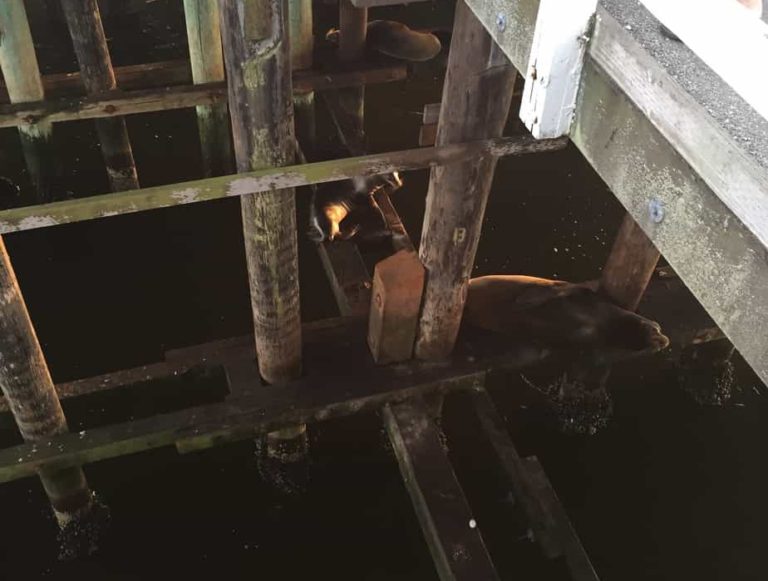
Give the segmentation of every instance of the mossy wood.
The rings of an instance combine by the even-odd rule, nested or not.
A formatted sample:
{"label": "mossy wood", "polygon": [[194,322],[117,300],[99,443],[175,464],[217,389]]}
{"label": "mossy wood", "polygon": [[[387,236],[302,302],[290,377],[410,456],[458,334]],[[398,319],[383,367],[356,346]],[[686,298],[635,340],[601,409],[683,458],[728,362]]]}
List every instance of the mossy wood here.
{"label": "mossy wood", "polygon": [[[184,0],[184,9],[191,68],[193,82],[197,85],[225,81],[225,74],[221,38],[218,2],[210,0]],[[216,103],[196,105],[196,112],[204,175],[213,176],[231,173],[234,167],[230,134],[230,123],[226,101]]]}
{"label": "mossy wood", "polygon": [[371,175],[412,170],[474,158],[480,155],[500,156],[525,154],[562,149],[566,144],[565,140],[537,141],[523,137],[517,137],[371,155],[298,165],[281,168],[269,168],[238,174],[153,187],[0,211],[0,234],[33,229],[160,208],[260,192],[269,192],[277,188],[291,188],[310,184],[343,180],[359,175]]}
{"label": "mossy wood", "polygon": [[403,480],[408,491],[424,536],[436,567],[439,578],[443,581],[491,581],[499,579],[465,496],[446,454],[438,430],[422,402],[417,399],[402,403],[387,405],[383,412],[384,423],[397,460]]}
{"label": "mossy wood", "polygon": [[[116,90],[117,85],[102,24],[97,0],[60,0],[64,12],[85,88],[88,93],[102,95]],[[96,119],[96,129],[103,155],[110,184],[113,191],[121,191],[139,188],[139,183],[136,168],[125,122],[122,117]]]}
{"label": "mossy wood", "polygon": [[[431,173],[419,254],[427,273],[424,297],[415,352],[418,358],[439,359],[448,355],[453,347],[459,328],[468,282],[472,269],[496,162],[494,157],[487,156],[433,168]],[[442,145],[470,140],[500,137],[507,119],[516,75],[515,70],[465,3],[461,0],[456,5],[453,33],[439,117],[436,144]]]}

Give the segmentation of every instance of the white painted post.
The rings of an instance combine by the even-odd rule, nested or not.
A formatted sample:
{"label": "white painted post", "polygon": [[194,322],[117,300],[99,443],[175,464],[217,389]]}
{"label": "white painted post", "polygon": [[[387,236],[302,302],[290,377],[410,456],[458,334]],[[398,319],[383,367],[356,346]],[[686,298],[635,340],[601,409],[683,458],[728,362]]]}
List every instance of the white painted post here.
{"label": "white painted post", "polygon": [[727,83],[764,118],[768,119],[768,76],[764,65],[768,60],[768,26],[757,17],[757,10],[750,10],[733,0],[673,0],[640,0],[651,13],[665,26],[681,39],[698,57]]}
{"label": "white painted post", "polygon": [[541,0],[539,8],[526,77],[520,113],[520,118],[536,139],[559,137],[568,134],[573,117],[590,25],[599,0]]}

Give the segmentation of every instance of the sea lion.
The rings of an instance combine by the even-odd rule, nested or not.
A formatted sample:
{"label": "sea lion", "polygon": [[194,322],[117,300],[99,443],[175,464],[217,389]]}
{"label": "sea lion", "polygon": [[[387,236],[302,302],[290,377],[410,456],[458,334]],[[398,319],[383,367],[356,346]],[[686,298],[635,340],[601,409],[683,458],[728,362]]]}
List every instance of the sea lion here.
{"label": "sea lion", "polygon": [[617,306],[598,293],[592,283],[579,284],[520,275],[492,275],[470,279],[463,319],[464,324],[523,340],[529,340],[547,347],[584,350],[596,353],[657,351],[669,346],[669,341],[657,323]]}
{"label": "sea lion", "polygon": [[393,191],[402,186],[402,181],[398,173],[365,177],[356,177],[350,180],[320,184],[316,188],[311,200],[309,238],[316,243],[338,239],[349,239],[359,233],[373,236],[384,232],[386,225],[378,207],[372,199],[372,195],[381,188],[386,187]]}
{"label": "sea lion", "polygon": [[[430,60],[440,53],[442,45],[438,37],[431,33],[413,30],[403,23],[386,20],[375,20],[368,23],[366,35],[366,48],[369,52],[378,53],[401,60],[413,62],[422,62]],[[334,44],[338,43],[339,30],[331,28],[326,35],[326,39]]]}

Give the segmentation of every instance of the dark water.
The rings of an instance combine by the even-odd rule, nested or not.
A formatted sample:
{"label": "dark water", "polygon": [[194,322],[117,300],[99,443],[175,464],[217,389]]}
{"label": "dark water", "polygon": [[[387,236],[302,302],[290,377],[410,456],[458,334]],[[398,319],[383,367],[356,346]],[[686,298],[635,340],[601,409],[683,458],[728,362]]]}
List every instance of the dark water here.
{"label": "dark water", "polygon": [[[254,443],[245,442],[183,457],[169,448],[87,466],[87,476],[112,512],[112,525],[95,556],[67,564],[56,560],[55,528],[39,483],[33,478],[0,487],[4,519],[0,532],[0,579],[320,578],[351,579],[435,579],[432,563],[376,415],[329,422],[313,428],[312,484],[305,496],[286,501],[264,485],[254,465]],[[758,381],[741,367],[736,375],[745,396],[727,407],[700,407],[682,390],[674,363],[662,355],[613,372],[614,415],[608,426],[594,437],[562,435],[540,397],[515,376],[496,376],[491,387],[522,453],[539,456],[603,580],[691,578],[736,581],[768,578],[765,558],[768,472],[762,453],[768,430],[765,401],[752,392]],[[226,200],[10,235],[5,240],[56,382],[159,360],[166,349],[246,333],[252,327],[237,200]],[[477,259],[476,273],[519,273],[578,280],[598,276],[622,215],[622,208],[574,148],[562,152],[500,161]],[[552,571],[542,572],[530,543],[517,540],[524,531],[460,395],[448,401],[444,421],[447,443],[502,578],[562,579]],[[185,57],[186,46],[180,1],[105,3],[105,24],[115,65]],[[199,178],[200,163],[193,110],[128,117],[128,124],[142,186]],[[184,381],[159,382],[136,390],[64,403],[71,427],[80,430],[220,398],[226,393],[222,374],[212,373]],[[367,88],[367,128],[372,151],[416,146],[422,105],[440,100],[440,68],[419,66],[410,81]],[[107,182],[92,122],[56,125],[60,191],[78,196],[107,192]],[[77,69],[54,3],[31,2],[38,53],[45,73]],[[301,241],[302,307],[306,321],[335,315],[332,299],[313,248]],[[411,172],[394,200],[415,240],[420,236],[427,172]],[[450,7],[426,3],[371,12],[420,26],[449,25]],[[0,131],[0,171],[29,192],[15,129]],[[11,419],[2,415],[0,437],[4,446],[18,442]],[[333,25],[334,7],[318,4],[318,33]]]}

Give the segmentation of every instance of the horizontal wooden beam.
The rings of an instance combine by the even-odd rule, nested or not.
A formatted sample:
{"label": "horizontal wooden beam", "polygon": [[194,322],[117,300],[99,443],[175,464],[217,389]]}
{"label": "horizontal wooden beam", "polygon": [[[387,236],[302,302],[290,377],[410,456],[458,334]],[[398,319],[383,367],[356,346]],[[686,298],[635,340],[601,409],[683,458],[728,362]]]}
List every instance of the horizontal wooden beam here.
{"label": "horizontal wooden beam", "polygon": [[457,162],[482,155],[504,156],[509,155],[521,155],[562,149],[567,143],[566,139],[538,141],[525,137],[513,137],[436,147],[416,149],[276,168],[128,191],[5,210],[0,212],[0,234],[34,229],[210,200],[261,192],[269,192],[276,188],[290,188],[325,182],[338,181],[355,177],[414,170]]}
{"label": "horizontal wooden beam", "polygon": [[[185,450],[200,449],[217,444],[249,438],[287,426],[323,420],[376,409],[388,403],[398,403],[411,398],[456,389],[466,389],[482,385],[489,362],[457,360],[450,364],[434,365],[412,364],[388,367],[376,367],[367,353],[362,325],[353,330],[345,326],[328,330],[325,339],[306,346],[307,357],[308,377],[285,385],[261,387],[252,393],[213,404],[72,434],[67,434],[34,444],[17,446],[0,451],[0,483],[33,475],[41,468],[70,466],[89,463],[170,445],[183,440]],[[530,364],[532,359],[523,357],[517,364]]]}
{"label": "horizontal wooden beam", "polygon": [[[712,127],[712,116],[679,88],[678,83],[656,60],[648,59],[629,31],[619,24],[603,5],[597,11],[597,25],[587,53],[571,139],[696,297],[762,380],[768,384],[768,326],[755,321],[768,321],[768,271],[766,237],[765,200],[768,187],[763,185],[768,171],[755,165],[755,159],[722,127]],[[465,0],[519,71],[527,67],[539,0]],[[667,107],[678,98],[684,106]]]}
{"label": "horizontal wooden beam", "polygon": [[[110,117],[186,108],[223,102],[227,100],[226,82],[213,83],[113,92],[97,96],[61,98],[29,103],[19,103],[0,106],[0,128],[7,127],[32,125],[43,122],[57,122]],[[339,72],[297,71],[294,76],[294,91],[298,93],[396,81],[407,77],[407,68],[402,65],[363,68],[356,70]]]}

